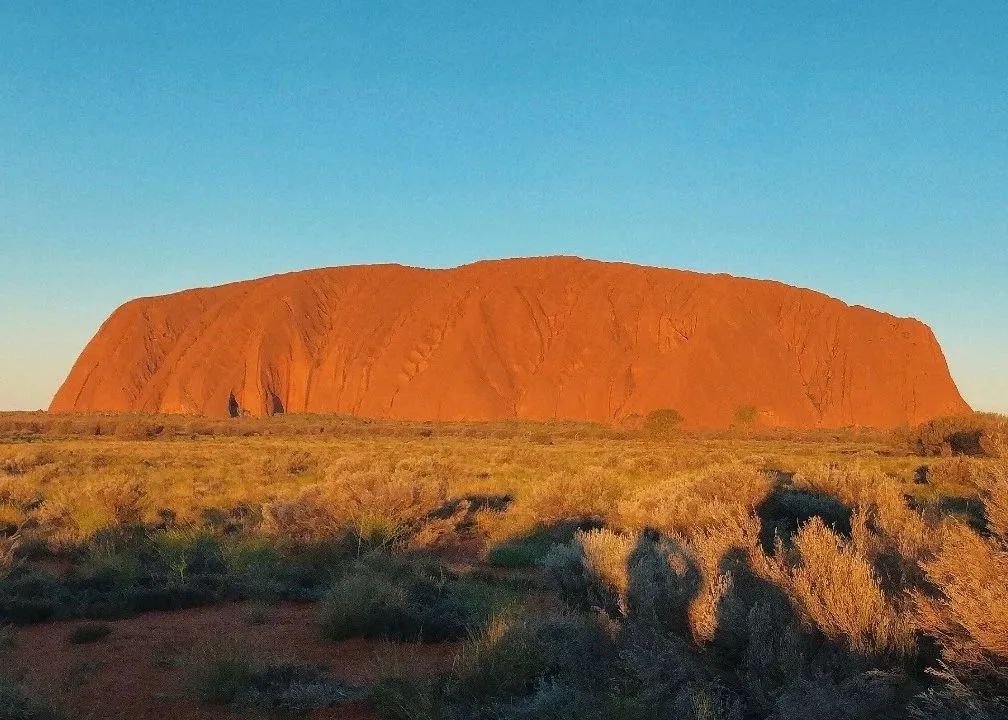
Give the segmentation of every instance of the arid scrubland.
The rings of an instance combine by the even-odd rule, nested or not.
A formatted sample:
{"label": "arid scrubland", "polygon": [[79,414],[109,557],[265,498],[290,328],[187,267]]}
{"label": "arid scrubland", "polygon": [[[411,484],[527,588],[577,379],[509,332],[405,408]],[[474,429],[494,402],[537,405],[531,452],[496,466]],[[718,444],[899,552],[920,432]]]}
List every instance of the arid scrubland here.
{"label": "arid scrubland", "polygon": [[[0,416],[0,627],[0,650],[17,640],[18,627],[64,619],[88,619],[75,643],[104,642],[118,617],[234,601],[314,603],[318,635],[333,642],[362,637],[402,644],[460,642],[451,670],[423,676],[389,673],[356,687],[337,678],[339,669],[242,659],[241,649],[209,649],[193,662],[193,697],[243,711],[305,713],[354,700],[386,718],[775,718],[1003,718],[1008,716],[1008,476],[1004,418],[989,416],[936,422],[899,433],[849,431],[804,433],[740,430],[714,435],[582,425],[396,423],[307,416],[213,422],[187,418],[14,415]],[[59,714],[9,675],[0,687],[0,718],[49,718]]]}

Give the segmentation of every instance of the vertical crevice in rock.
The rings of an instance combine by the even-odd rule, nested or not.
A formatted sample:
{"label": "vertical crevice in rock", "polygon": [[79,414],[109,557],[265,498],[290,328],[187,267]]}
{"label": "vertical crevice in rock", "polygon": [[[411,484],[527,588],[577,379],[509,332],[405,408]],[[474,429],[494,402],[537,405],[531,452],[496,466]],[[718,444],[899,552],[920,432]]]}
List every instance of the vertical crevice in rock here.
{"label": "vertical crevice in rock", "polygon": [[241,416],[241,409],[233,391],[229,394],[228,405],[228,415],[233,418]]}

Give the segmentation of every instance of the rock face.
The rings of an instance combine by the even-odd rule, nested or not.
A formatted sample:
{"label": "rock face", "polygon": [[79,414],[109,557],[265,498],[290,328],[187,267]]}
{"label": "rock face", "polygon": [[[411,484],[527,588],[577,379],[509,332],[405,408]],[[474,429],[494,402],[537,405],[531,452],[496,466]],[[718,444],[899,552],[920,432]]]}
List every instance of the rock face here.
{"label": "rock face", "polygon": [[930,328],[916,320],[900,318],[776,282],[562,257],[487,261],[442,271],[391,265],[341,267],[300,272],[128,302],[113,313],[85,349],[51,404],[50,411],[131,411],[202,414],[216,416],[312,411],[410,419],[461,420],[512,418],[619,421],[660,408],[675,409],[690,426],[719,427],[743,419],[794,427],[861,425],[886,427],[969,410],[950,376],[944,356]]}

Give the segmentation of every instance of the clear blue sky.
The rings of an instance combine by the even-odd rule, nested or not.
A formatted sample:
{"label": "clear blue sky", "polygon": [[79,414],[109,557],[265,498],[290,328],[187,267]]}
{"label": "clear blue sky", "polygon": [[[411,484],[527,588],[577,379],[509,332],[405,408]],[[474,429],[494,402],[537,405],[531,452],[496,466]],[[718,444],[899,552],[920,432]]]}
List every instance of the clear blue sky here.
{"label": "clear blue sky", "polygon": [[0,5],[0,408],[43,407],[106,314],[130,297],[314,266],[387,261],[446,267],[479,258],[562,253],[779,279],[930,323],[942,342],[960,388],[975,407],[1008,411],[1008,2],[670,3],[513,2],[73,3],[8,0]]}

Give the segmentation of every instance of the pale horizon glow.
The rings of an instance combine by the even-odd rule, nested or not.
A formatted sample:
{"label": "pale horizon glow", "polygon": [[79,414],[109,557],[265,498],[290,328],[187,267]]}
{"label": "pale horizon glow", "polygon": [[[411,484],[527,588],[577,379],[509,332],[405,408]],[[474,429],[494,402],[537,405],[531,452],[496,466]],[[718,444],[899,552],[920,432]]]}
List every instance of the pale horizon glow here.
{"label": "pale horizon glow", "polygon": [[0,8],[0,399],[0,410],[44,408],[101,322],[126,299],[310,268],[381,261],[440,268],[500,257],[561,254],[778,280],[889,313],[918,318],[934,329],[962,395],[975,409],[1008,412],[1008,52],[1008,5],[1000,2],[908,4],[761,9],[745,3],[690,7],[518,2],[499,7],[450,2],[404,5],[322,3],[187,6],[114,2],[93,8],[10,3]]}

